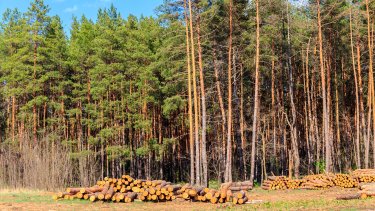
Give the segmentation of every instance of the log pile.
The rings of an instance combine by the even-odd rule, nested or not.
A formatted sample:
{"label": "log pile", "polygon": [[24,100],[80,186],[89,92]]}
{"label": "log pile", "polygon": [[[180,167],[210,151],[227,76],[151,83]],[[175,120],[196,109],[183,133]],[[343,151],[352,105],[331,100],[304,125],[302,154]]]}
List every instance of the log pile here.
{"label": "log pile", "polygon": [[306,182],[306,180],[304,179],[289,179],[289,177],[285,182],[288,190],[289,189],[296,189],[300,188],[302,184]]}
{"label": "log pile", "polygon": [[267,190],[275,190],[296,189],[326,189],[335,186],[336,183],[343,187],[350,187],[354,186],[358,184],[355,180],[349,177],[342,175],[336,176],[332,174],[319,174],[317,175],[310,175],[306,176],[302,179],[291,179],[284,176],[272,176],[267,179],[269,180],[264,181],[262,185],[262,189]]}
{"label": "log pile", "polygon": [[351,174],[352,177],[358,180],[358,182],[363,183],[368,183],[375,182],[375,169],[358,169],[354,171]]}
{"label": "log pile", "polygon": [[327,189],[335,186],[333,179],[334,179],[334,175],[332,174],[318,174],[316,175],[310,175],[306,176],[303,178],[305,181],[300,187],[300,189],[316,190],[317,189]]}
{"label": "log pile", "polygon": [[305,182],[307,182],[303,179],[291,179],[284,176],[272,176],[267,179],[267,180],[263,182],[262,187],[262,189],[267,190],[278,190],[293,189],[297,189]]}
{"label": "log pile", "polygon": [[339,200],[343,200],[360,199],[365,199],[368,197],[375,197],[375,183],[364,183],[366,184],[362,184],[359,186],[360,190],[358,193],[352,194],[347,194],[345,195],[339,196],[335,199]]}
{"label": "log pile", "polygon": [[304,179],[290,179],[284,176],[271,176],[266,180],[262,183],[262,188],[266,190],[274,190],[297,189],[309,189],[313,190],[318,189],[325,189],[330,188],[335,186],[345,188],[354,188],[358,187],[360,183],[368,183],[375,182],[375,169],[359,169],[354,171],[350,174],[323,174],[309,175],[302,178]]}
{"label": "log pile", "polygon": [[224,183],[221,185],[221,189],[225,188],[232,191],[247,191],[252,189],[253,187],[253,183],[250,181],[244,181],[240,182],[234,182]]}
{"label": "log pile", "polygon": [[347,188],[351,188],[358,187],[358,180],[354,178],[347,174],[335,174],[335,175],[333,179],[335,185],[339,187]]}
{"label": "log pile", "polygon": [[248,192],[246,192],[242,190],[238,192],[234,194],[233,193],[232,203],[235,204],[243,204],[247,202],[249,198]]}
{"label": "log pile", "polygon": [[246,190],[251,189],[252,185],[249,181],[233,183],[224,183],[219,190],[212,189],[195,186],[189,184],[183,185],[174,185],[163,180],[148,180],[134,179],[128,175],[124,175],[120,178],[109,178],[107,177],[97,182],[95,186],[84,188],[67,188],[65,192],[60,192],[53,196],[54,200],[63,199],[81,199],[88,200],[92,202],[99,201],[130,203],[137,199],[143,201],[161,202],[174,200],[178,198],[191,201],[209,202],[213,204],[231,202],[235,204],[244,204],[250,198]]}
{"label": "log pile", "polygon": [[142,201],[155,201],[153,202],[162,201],[170,201],[176,199],[178,193],[177,191],[182,187],[179,185],[172,185],[163,181],[160,184],[160,180],[159,182],[152,183],[151,186],[146,187],[148,186],[147,185],[139,189],[138,199]]}
{"label": "log pile", "polygon": [[230,202],[232,199],[233,193],[231,190],[225,189],[216,190],[210,189],[212,190],[208,190],[208,191],[204,196],[208,202],[213,203],[211,204],[221,203]]}
{"label": "log pile", "polygon": [[205,195],[208,190],[204,188],[196,186],[193,186],[189,184],[185,184],[179,191],[178,189],[178,193],[182,196],[182,198],[186,200],[199,201],[206,201]]}
{"label": "log pile", "polygon": [[267,190],[283,190],[287,189],[287,185],[286,182],[287,178],[284,176],[270,176],[269,178],[262,183],[262,189]]}
{"label": "log pile", "polygon": [[56,199],[64,198],[65,199],[75,199],[73,198],[89,200],[92,202],[97,201],[103,201],[124,202],[128,203],[133,201],[138,198],[143,201],[164,201],[171,200],[175,198],[176,191],[179,186],[173,186],[168,182],[161,180],[138,180],[133,178],[128,175],[124,175],[120,178],[111,178],[105,177],[104,180],[99,180],[95,186],[86,188],[67,188],[65,192],[56,194],[53,198]]}
{"label": "log pile", "polygon": [[369,197],[375,197],[375,183],[369,183],[365,184],[362,184],[360,187],[360,189],[359,194],[360,194],[362,199]]}

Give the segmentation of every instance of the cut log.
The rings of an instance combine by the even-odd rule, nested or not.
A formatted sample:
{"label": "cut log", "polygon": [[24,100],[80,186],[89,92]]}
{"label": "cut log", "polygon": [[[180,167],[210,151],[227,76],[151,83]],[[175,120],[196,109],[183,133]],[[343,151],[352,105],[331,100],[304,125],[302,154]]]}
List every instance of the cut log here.
{"label": "cut log", "polygon": [[243,197],[245,198],[239,198],[238,200],[238,204],[243,204],[248,201],[247,197]]}
{"label": "cut log", "polygon": [[112,187],[110,187],[106,193],[105,196],[105,200],[110,200],[112,197],[114,193],[114,188]]}
{"label": "cut log", "polygon": [[67,188],[66,191],[68,193],[75,194],[81,191],[79,190],[82,188]]}
{"label": "cut log", "polygon": [[357,193],[353,194],[350,194],[338,196],[336,199],[339,200],[346,200],[359,199],[361,196],[361,194]]}

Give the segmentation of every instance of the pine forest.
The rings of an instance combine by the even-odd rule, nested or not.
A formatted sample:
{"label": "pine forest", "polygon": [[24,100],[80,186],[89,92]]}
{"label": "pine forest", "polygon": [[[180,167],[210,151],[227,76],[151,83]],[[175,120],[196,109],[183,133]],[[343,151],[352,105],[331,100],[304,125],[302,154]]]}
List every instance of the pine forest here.
{"label": "pine forest", "polygon": [[134,178],[161,179],[175,183],[182,182],[208,187],[210,181],[228,182],[249,180],[258,185],[270,175],[298,176],[325,172],[343,173],[362,168],[375,168],[375,86],[374,82],[375,0],[369,0],[166,0],[157,8],[153,16],[123,16],[114,5],[98,10],[96,19],[72,16],[72,24],[66,29],[59,16],[50,15],[50,7],[42,0],[32,0],[27,10],[7,9],[0,19],[0,186],[16,188],[42,188],[50,189],[74,185],[88,186],[107,176],[117,178],[126,173]]}

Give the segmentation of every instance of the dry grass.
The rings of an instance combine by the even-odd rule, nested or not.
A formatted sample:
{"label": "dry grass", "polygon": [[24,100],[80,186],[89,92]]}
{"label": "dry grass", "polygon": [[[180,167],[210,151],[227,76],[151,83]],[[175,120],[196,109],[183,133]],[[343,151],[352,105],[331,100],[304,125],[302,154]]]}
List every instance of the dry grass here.
{"label": "dry grass", "polygon": [[15,188],[0,188],[0,194],[14,194],[21,193],[38,194],[44,194],[42,193],[46,194],[46,191],[42,190],[33,189],[21,188],[13,189]]}

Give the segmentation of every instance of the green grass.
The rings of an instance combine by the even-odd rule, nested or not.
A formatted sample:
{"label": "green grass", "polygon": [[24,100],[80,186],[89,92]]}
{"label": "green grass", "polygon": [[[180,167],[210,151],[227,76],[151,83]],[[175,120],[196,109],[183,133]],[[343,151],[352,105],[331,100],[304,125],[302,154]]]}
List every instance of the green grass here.
{"label": "green grass", "polygon": [[[257,204],[236,205],[228,204],[214,205],[203,203],[181,203],[175,202],[159,203],[146,203],[137,201],[131,204],[127,204],[126,207],[134,210],[148,208],[158,210],[163,209],[170,204],[170,208],[184,208],[185,210],[191,208],[197,210],[210,210],[214,209],[235,210],[309,210],[313,209],[334,210],[344,210],[375,209],[375,198],[370,198],[363,200],[350,200],[346,201],[342,200],[327,199],[324,195],[319,196],[319,198],[311,199],[308,197],[302,197],[307,193],[319,194],[305,190],[294,190],[289,192],[265,191],[257,188],[257,190],[250,192],[255,195],[260,195],[267,199],[267,196],[277,197],[283,194],[289,194],[289,197],[299,197],[292,200],[275,200],[271,202],[265,200],[261,203]],[[88,201],[76,199],[74,200],[60,200],[56,201],[52,199],[52,196],[40,191],[8,191],[0,191],[0,205],[5,203],[29,203],[37,205],[40,204],[58,204],[63,208],[76,209],[78,210],[84,207],[91,210],[100,210],[102,205],[115,210],[121,210],[125,205],[110,203],[92,203]],[[211,187],[215,185],[214,182]]]}
{"label": "green grass", "polygon": [[328,200],[321,198],[323,199],[307,200],[302,200],[283,202],[285,201],[270,202],[266,202],[262,204],[249,205],[245,205],[244,209],[258,209],[262,210],[266,209],[271,210],[290,210],[313,209],[336,210],[351,210],[366,209],[364,208],[371,209],[369,208],[375,209],[375,198],[370,199],[358,200]]}
{"label": "green grass", "polygon": [[46,195],[45,193],[37,191],[33,192],[34,191],[29,191],[25,190],[27,191],[20,191],[10,192],[8,191],[4,192],[0,192],[0,203],[21,203],[25,202],[36,203],[50,203],[71,204],[86,204],[91,202],[88,202],[90,201],[74,199],[76,200],[59,200],[57,201],[53,200],[51,195]]}

